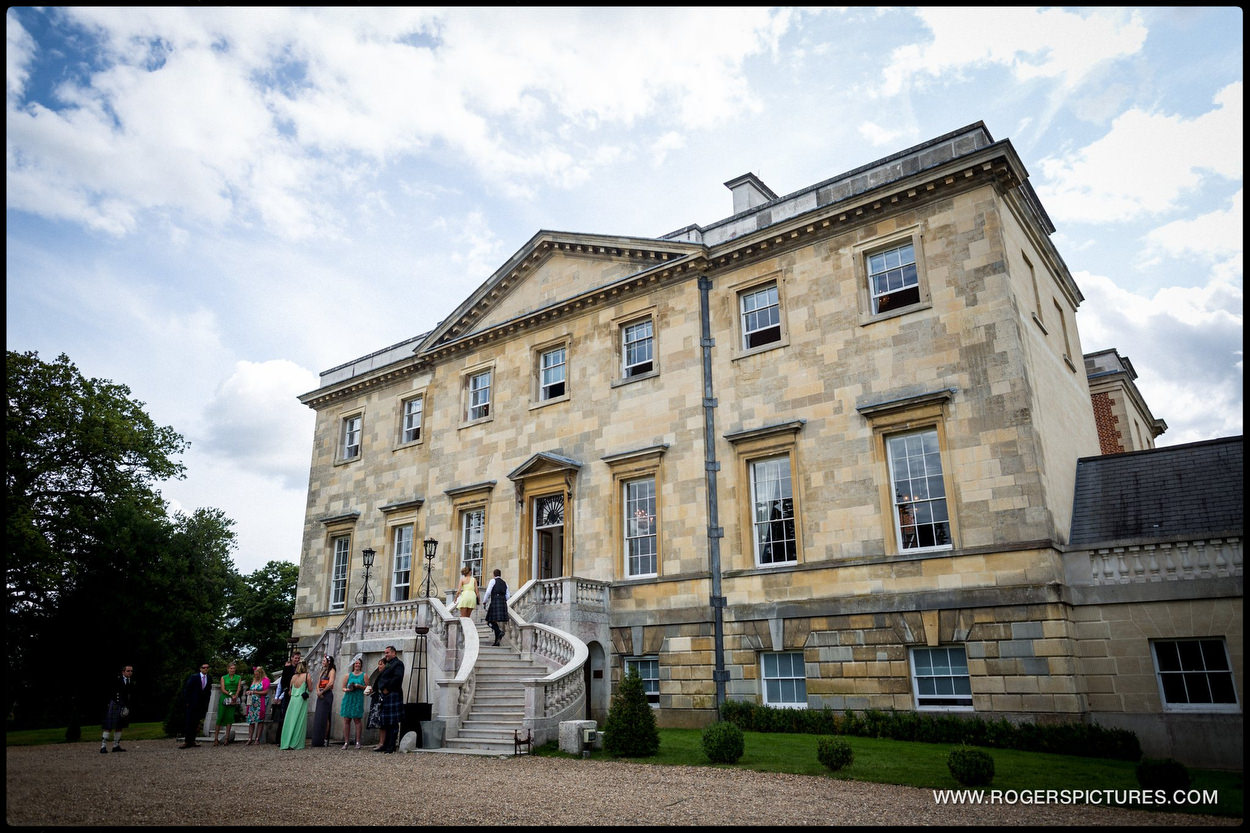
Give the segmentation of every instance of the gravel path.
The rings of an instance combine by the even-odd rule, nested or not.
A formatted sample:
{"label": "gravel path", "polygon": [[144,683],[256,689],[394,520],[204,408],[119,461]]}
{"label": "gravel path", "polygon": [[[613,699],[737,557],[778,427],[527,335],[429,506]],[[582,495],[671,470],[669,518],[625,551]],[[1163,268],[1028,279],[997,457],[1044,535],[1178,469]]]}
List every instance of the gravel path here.
{"label": "gravel path", "polygon": [[1041,805],[937,805],[930,790],[844,781],[824,777],[757,773],[722,768],[657,766],[624,762],[530,757],[502,758],[430,753],[384,755],[337,748],[282,752],[275,746],[178,749],[173,741],[126,741],[127,753],[100,755],[94,742],[6,748],[6,822],[10,825],[223,825],[256,824],[377,826],[381,824],[442,825],[458,828],[495,824],[618,825],[1019,825],[1180,826],[1239,825],[1242,820],[1089,806]]}

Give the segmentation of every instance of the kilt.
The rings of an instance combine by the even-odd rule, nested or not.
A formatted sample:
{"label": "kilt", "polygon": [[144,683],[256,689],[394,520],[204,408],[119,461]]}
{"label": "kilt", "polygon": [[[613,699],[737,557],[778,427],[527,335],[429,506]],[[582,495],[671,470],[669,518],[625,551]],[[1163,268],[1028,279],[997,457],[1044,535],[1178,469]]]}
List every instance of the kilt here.
{"label": "kilt", "polygon": [[380,713],[380,721],[383,726],[399,725],[404,715],[402,691],[392,691],[383,695]]}
{"label": "kilt", "polygon": [[129,723],[128,717],[122,717],[122,705],[116,701],[111,701],[107,704],[104,718],[102,728],[106,730],[113,730],[124,729],[128,727]]}

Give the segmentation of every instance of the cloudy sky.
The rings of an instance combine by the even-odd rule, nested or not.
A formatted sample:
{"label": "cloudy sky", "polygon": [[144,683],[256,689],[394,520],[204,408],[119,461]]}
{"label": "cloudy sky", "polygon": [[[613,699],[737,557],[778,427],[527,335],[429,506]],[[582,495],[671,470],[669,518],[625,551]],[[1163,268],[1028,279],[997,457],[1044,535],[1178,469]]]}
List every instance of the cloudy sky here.
{"label": "cloudy sky", "polygon": [[782,195],[976,121],[1014,144],[1058,230],[1054,238],[1086,299],[1076,316],[1085,352],[1114,347],[1132,360],[1149,405],[1169,426],[1162,445],[1242,434],[1242,247],[1243,19],[1240,9],[655,9],[198,9],[10,8],[6,15],[6,317],[8,349],[69,356],[85,374],[127,384],[153,417],[189,439],[188,478],[161,487],[175,508],[219,507],[236,521],[238,569],[249,573],[273,558],[298,562],[314,419],[295,397],[317,387],[319,372],[432,328],[539,229],[654,237],[732,213],[726,181],[750,170]]}

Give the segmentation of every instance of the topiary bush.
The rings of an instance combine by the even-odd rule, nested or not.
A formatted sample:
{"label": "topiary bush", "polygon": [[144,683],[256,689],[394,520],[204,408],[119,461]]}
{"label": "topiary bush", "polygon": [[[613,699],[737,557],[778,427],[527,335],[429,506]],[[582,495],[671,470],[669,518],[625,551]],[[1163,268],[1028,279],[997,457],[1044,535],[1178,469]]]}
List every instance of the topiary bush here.
{"label": "topiary bush", "polygon": [[1171,758],[1165,759],[1143,759],[1136,768],[1136,775],[1138,782],[1143,788],[1155,790],[1160,789],[1171,791],[1185,789],[1190,786],[1190,777],[1187,769],[1182,763]]}
{"label": "topiary bush", "polygon": [[845,740],[835,737],[823,737],[818,740],[817,749],[817,756],[820,763],[832,771],[837,771],[850,766],[853,762],[853,752],[850,746]]}
{"label": "topiary bush", "polygon": [[967,747],[960,747],[951,751],[947,760],[947,765],[949,770],[958,783],[969,787],[990,785],[994,776],[994,765],[992,757],[984,751]]}
{"label": "topiary bush", "polygon": [[654,713],[647,701],[642,679],[634,670],[625,676],[613,696],[608,716],[603,729],[604,750],[614,757],[647,757],[657,754],[660,744]]}
{"label": "topiary bush", "polygon": [[702,743],[704,751],[713,763],[736,763],[741,757],[744,752],[744,734],[734,723],[724,722],[718,722],[708,727],[702,734]]}

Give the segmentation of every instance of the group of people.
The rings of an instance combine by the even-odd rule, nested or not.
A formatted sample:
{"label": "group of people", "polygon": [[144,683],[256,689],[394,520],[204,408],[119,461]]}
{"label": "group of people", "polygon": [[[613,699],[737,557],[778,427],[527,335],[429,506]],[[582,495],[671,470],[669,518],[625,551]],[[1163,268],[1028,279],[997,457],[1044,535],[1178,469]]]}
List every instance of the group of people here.
{"label": "group of people", "polygon": [[[251,683],[246,686],[235,662],[229,663],[225,674],[215,681],[209,679],[209,663],[202,663],[183,683],[184,718],[181,749],[197,747],[198,722],[206,713],[214,687],[221,693],[212,745],[220,745],[223,729],[229,744],[231,727],[242,713],[248,725],[248,745],[263,743],[271,683],[262,665],[253,666]],[[345,720],[342,749],[361,748],[365,718],[365,699],[369,699],[368,727],[380,730],[375,752],[395,752],[404,709],[403,684],[405,669],[394,646],[387,646],[376,668],[366,680],[362,658],[356,656],[341,686],[340,716]],[[325,656],[315,687],[309,682],[310,672],[298,649],[284,665],[273,704],[273,720],[280,728],[280,749],[303,749],[308,731],[308,700],[315,696],[311,730],[311,746],[324,748],[330,744],[337,666],[333,657]],[[486,608],[486,620],[494,634],[494,645],[500,645],[510,592],[498,568],[480,596],[470,568],[464,567],[455,602],[462,617],[470,617],[479,603]],[[127,726],[134,695],[133,666],[125,665],[110,692],[104,715],[101,753],[108,753],[109,732],[113,732],[113,752],[123,752],[120,735]]]}

